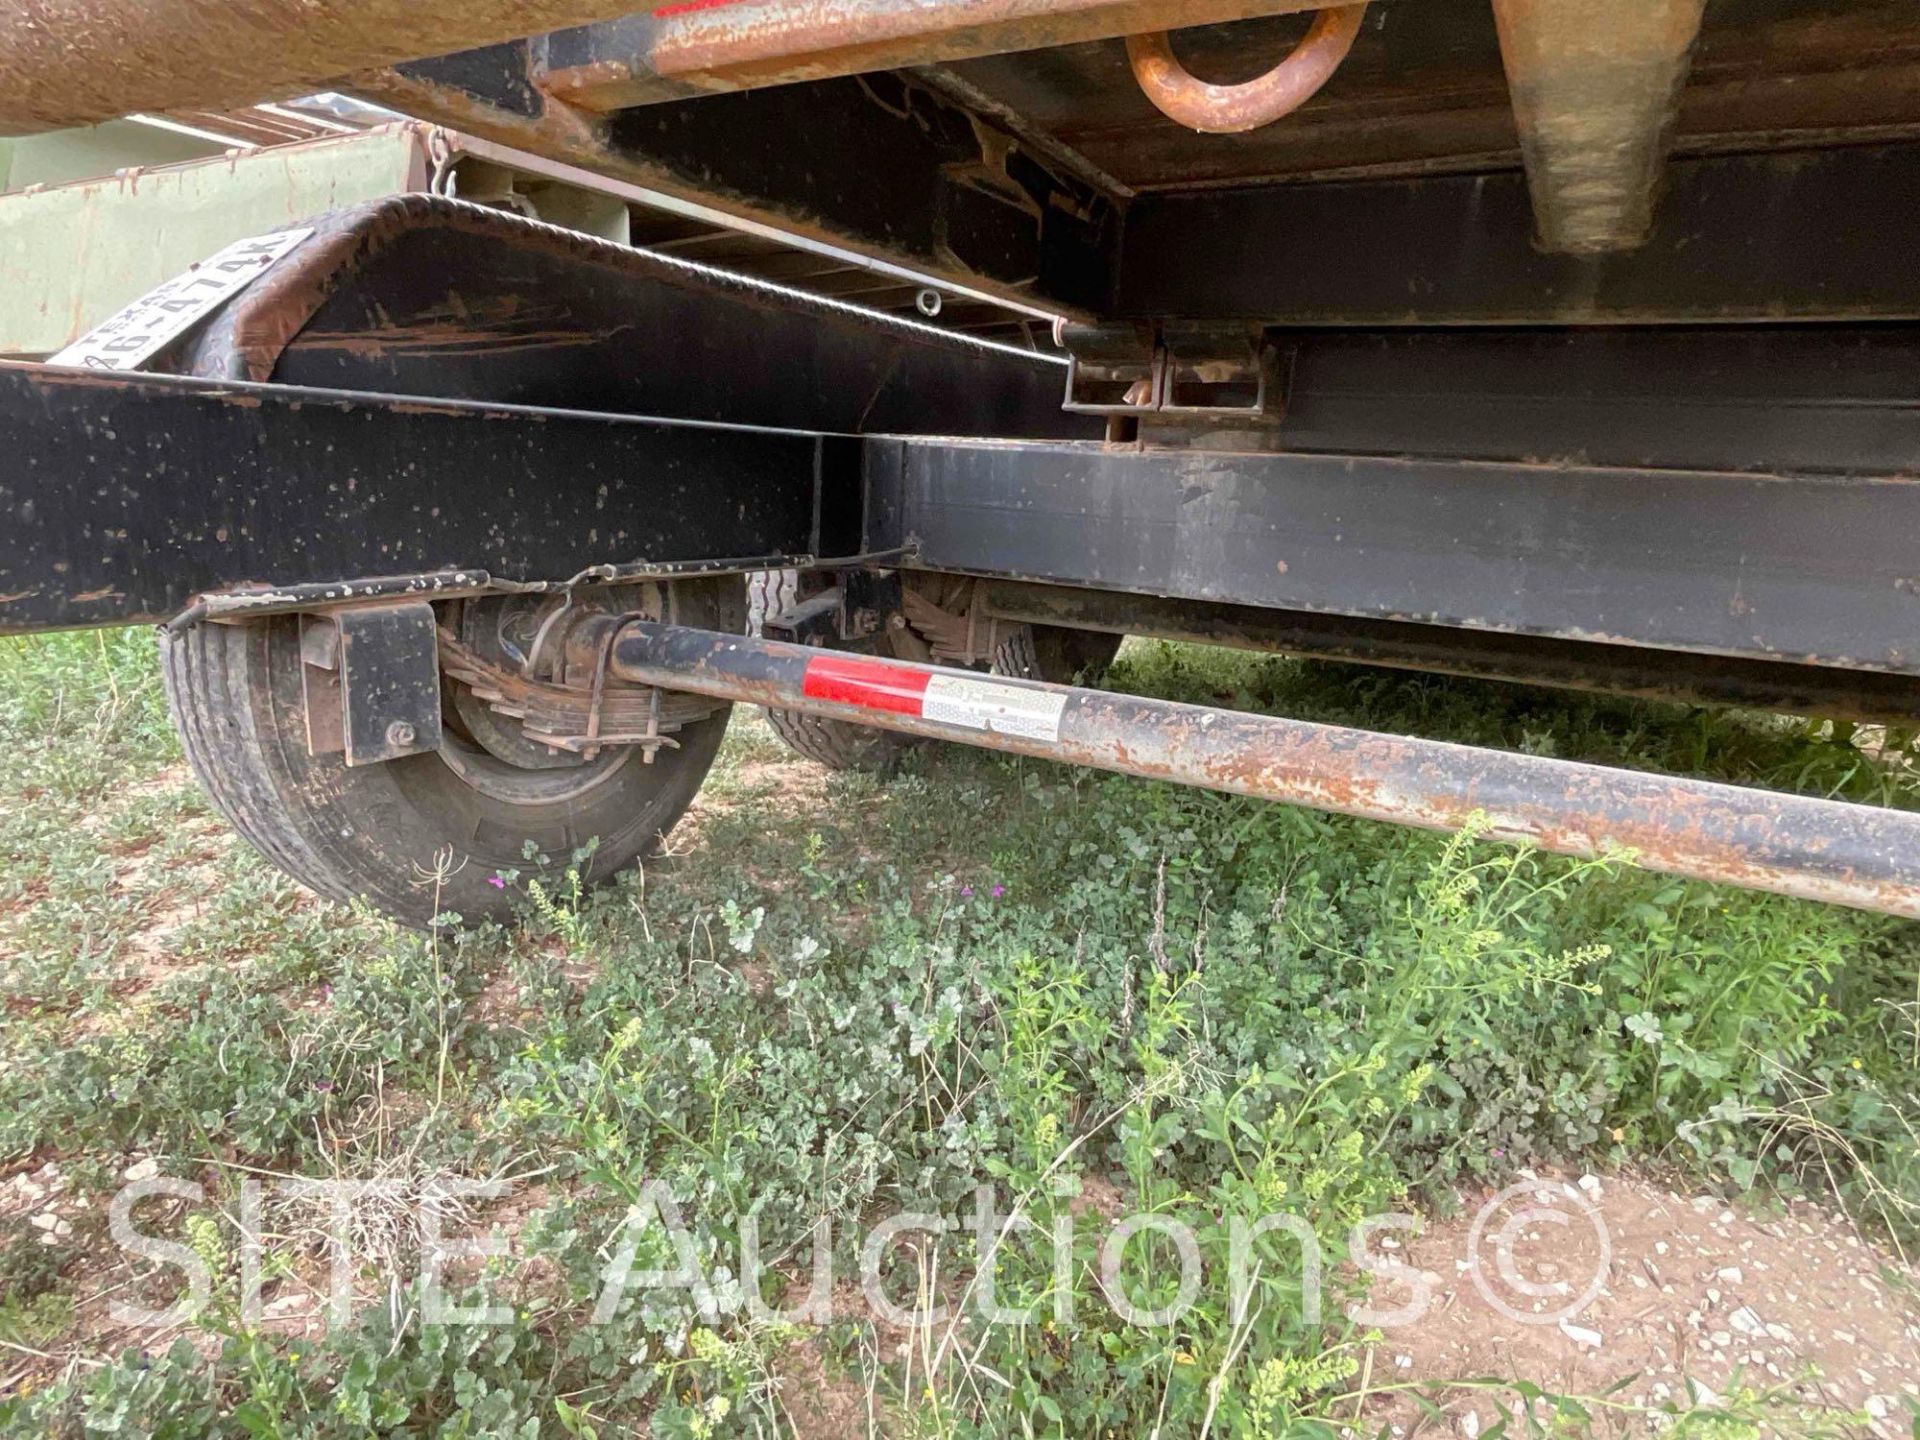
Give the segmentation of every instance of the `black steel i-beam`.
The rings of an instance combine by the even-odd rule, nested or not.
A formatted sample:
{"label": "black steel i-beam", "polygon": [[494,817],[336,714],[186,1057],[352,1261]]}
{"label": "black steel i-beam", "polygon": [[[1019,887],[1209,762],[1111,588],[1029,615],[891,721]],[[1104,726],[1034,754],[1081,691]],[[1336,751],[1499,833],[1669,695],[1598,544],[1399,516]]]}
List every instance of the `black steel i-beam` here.
{"label": "black steel i-beam", "polygon": [[1177,598],[1920,676],[1920,482],[1898,475],[1812,475],[1355,455],[1139,449],[1076,443],[1014,444],[957,440],[875,439],[867,442],[868,548],[911,544],[919,568]]}
{"label": "black steel i-beam", "polygon": [[346,392],[0,364],[0,633],[170,619],[207,592],[288,592],[451,571],[514,584],[562,581],[592,566],[849,554],[858,548],[858,440],[810,433]]}
{"label": "black steel i-beam", "polygon": [[1489,836],[1583,857],[1622,851],[1643,868],[1920,919],[1920,814],[1910,813],[1321,724],[1028,681],[985,679],[971,672],[863,657],[853,660],[807,647],[634,621],[612,637],[610,673],[627,682],[786,709],[912,734],[1428,829],[1454,831],[1480,822]]}

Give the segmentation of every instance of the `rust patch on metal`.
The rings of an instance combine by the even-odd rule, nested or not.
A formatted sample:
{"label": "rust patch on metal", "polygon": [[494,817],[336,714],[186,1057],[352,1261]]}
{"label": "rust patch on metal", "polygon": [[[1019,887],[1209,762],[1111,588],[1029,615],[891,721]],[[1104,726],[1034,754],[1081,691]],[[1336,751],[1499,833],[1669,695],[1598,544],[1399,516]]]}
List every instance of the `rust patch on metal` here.
{"label": "rust patch on metal", "polygon": [[605,111],[698,93],[755,88],[1094,41],[1167,27],[1211,24],[1320,8],[1320,0],[940,0],[796,0],[784,5],[712,6],[653,18],[642,51],[548,71],[537,81],[542,91],[588,110]]}
{"label": "rust patch on metal", "polygon": [[[360,358],[373,358],[392,352],[457,355],[479,352],[572,348],[591,345],[609,338],[609,332],[574,328],[531,328],[528,322],[536,317],[520,308],[517,296],[501,296],[482,303],[478,314],[448,311],[425,314],[411,322],[368,331],[327,331],[310,328],[301,331],[297,340],[302,348],[336,349]],[[547,318],[562,318],[557,310]]]}
{"label": "rust patch on metal", "polygon": [[[649,732],[669,733],[713,713],[717,704],[684,694],[661,695],[650,687],[607,687],[597,692],[588,684],[548,682],[492,664],[466,646],[444,626],[438,630],[442,667],[450,679],[467,687],[491,709],[521,722],[529,738],[557,750],[580,750],[583,740],[605,745],[632,743],[632,737]],[[570,673],[569,682],[584,678]]]}

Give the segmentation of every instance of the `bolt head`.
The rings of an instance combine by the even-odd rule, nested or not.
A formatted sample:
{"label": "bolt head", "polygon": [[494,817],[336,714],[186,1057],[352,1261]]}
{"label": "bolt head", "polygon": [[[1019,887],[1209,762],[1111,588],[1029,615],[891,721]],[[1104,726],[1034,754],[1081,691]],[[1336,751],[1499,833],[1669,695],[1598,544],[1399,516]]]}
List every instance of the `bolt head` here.
{"label": "bolt head", "polygon": [[386,731],[386,738],[389,744],[397,748],[412,746],[416,738],[416,729],[410,722],[396,721],[389,725]]}

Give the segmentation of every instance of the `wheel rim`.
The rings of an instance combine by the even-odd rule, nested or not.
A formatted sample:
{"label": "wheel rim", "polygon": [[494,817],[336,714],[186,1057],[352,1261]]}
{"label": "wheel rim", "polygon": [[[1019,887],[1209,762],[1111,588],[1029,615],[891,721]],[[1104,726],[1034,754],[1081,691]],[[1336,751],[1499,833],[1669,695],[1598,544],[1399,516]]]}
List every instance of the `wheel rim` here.
{"label": "wheel rim", "polygon": [[512,764],[447,731],[440,752],[429,758],[443,765],[472,790],[491,799],[512,805],[545,806],[579,801],[611,782],[621,769],[637,757],[633,751],[609,749],[596,758],[560,769],[529,769]]}

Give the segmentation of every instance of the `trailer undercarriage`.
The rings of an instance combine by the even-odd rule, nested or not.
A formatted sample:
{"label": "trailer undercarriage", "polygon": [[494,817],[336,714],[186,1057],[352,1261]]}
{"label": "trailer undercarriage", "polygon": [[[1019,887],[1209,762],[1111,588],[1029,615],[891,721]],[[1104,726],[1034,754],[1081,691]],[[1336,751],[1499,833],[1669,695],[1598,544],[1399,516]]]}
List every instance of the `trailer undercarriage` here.
{"label": "trailer undercarriage", "polygon": [[[1907,720],[1920,713],[1904,628],[1914,595],[1904,579],[1920,490],[1897,478],[1603,468],[1124,448],[1093,442],[849,436],[235,382],[0,366],[0,437],[19,477],[87,472],[95,488],[63,505],[10,479],[0,499],[19,518],[0,550],[9,628],[164,620],[177,646],[202,627],[243,632],[286,616],[301,647],[300,739],[342,767],[443,762],[437,672],[515,723],[519,747],[568,760],[657,749],[716,712],[685,701],[699,694],[1438,828],[1466,826],[1580,855],[1619,850],[1654,868],[1920,916],[1920,818],[1859,807],[1012,681],[973,681],[965,669],[904,665],[881,644],[889,625],[915,633],[924,656],[976,665],[994,656],[1001,627],[1124,628],[1278,649],[1421,664],[1419,638],[1455,671]],[[871,658],[870,686],[960,685],[958,722],[804,690],[811,649],[715,636],[719,587],[775,567],[820,575],[822,603],[772,619],[776,631]],[[449,606],[522,606],[522,638],[562,614],[546,643],[484,661],[446,629]],[[1507,642],[1484,662],[1437,639],[1457,630]],[[1037,731],[1000,713],[1028,697],[1059,706]],[[717,606],[692,625],[664,625],[681,590]],[[1595,640],[1583,622],[1610,615],[1632,632]],[[654,589],[651,613],[597,597]],[[1060,715],[1101,717],[1090,732],[1061,734]],[[1711,527],[1730,513],[1741,522],[1719,545]]]}
{"label": "trailer undercarriage", "polygon": [[[209,790],[254,843],[321,890],[423,919],[405,869],[444,846],[471,872],[453,907],[497,914],[483,880],[529,846],[594,851],[599,872],[643,854],[691,799],[735,700],[768,704],[795,745],[833,763],[889,763],[899,744],[858,727],[955,740],[1588,854],[1622,846],[1653,868],[1920,916],[1920,822],[1907,815],[1211,711],[1179,712],[1068,685],[1130,633],[1905,726],[1920,718],[1919,284],[1903,237],[1920,207],[1920,23],[1906,4],[1820,1],[1385,0],[1333,9],[1284,0],[689,5],[644,13],[552,0],[535,14],[303,15],[299,45],[256,58],[243,30],[196,66],[156,64],[107,93],[79,84],[54,25],[0,31],[0,129],[27,130],[148,106],[241,102],[324,81],[625,187],[644,186],[746,224],[687,260],[649,253],[639,212],[623,246],[472,201],[420,193],[299,220],[260,275],[128,370],[0,365],[0,631],[157,622],[178,723]],[[1057,352],[981,342],[725,272],[779,232],[868,257],[894,291],[914,280],[1056,317]],[[153,56],[189,43],[171,8],[88,0],[91,24],[138,24]],[[867,664],[876,705],[807,689],[821,653]],[[738,640],[753,576],[757,636]],[[947,718],[901,706],[935,692]]]}

